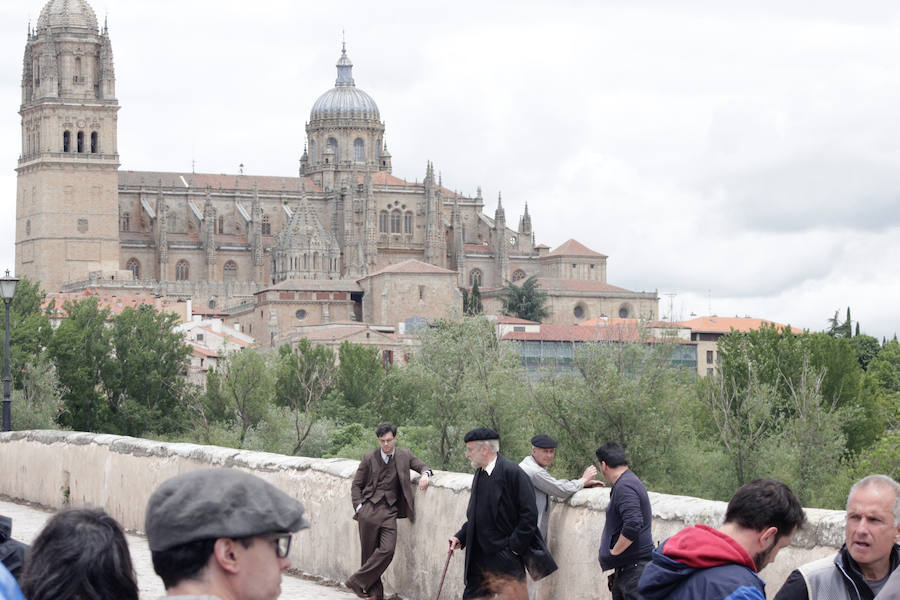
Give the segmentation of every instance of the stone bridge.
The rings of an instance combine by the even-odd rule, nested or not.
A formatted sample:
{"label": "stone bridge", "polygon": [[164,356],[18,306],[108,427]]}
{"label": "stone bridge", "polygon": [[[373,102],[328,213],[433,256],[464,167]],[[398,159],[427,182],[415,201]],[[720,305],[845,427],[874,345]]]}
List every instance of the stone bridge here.
{"label": "stone bridge", "polygon": [[[145,506],[150,493],[165,479],[193,469],[216,466],[232,467],[255,473],[302,501],[312,526],[300,533],[290,555],[295,570],[332,581],[344,581],[359,565],[359,543],[350,500],[350,482],[359,462],[345,459],[314,459],[191,444],[171,443],[111,435],[53,431],[21,431],[0,434],[0,494],[54,509],[90,505],[104,508],[129,530],[142,531]],[[416,522],[400,521],[397,553],[385,576],[386,590],[412,600],[434,598],[446,556],[447,540],[463,522],[472,478],[469,474],[436,471],[429,488],[423,492],[416,489]],[[603,487],[579,491],[569,501],[552,506],[550,528],[550,548],[561,568],[543,584],[542,598],[584,600],[609,597],[605,576],[601,573],[595,556],[610,492]],[[802,563],[833,553],[843,542],[844,511],[807,509],[809,524],[762,574],[772,597],[791,570]],[[654,539],[659,542],[690,524],[720,525],[726,507],[723,502],[651,493]],[[450,565],[442,598],[460,598],[462,591],[462,557],[457,553]]]}

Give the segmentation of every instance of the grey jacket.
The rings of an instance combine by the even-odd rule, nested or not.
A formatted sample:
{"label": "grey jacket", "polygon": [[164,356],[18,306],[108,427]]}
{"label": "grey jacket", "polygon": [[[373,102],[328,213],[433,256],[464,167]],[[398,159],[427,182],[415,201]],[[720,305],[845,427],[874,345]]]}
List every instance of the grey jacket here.
{"label": "grey jacket", "polygon": [[566,500],[585,486],[581,479],[569,480],[560,480],[553,477],[546,469],[542,467],[534,460],[533,456],[529,455],[522,460],[519,465],[529,477],[533,485],[538,512],[538,527],[543,537],[547,540],[549,516],[549,494]]}

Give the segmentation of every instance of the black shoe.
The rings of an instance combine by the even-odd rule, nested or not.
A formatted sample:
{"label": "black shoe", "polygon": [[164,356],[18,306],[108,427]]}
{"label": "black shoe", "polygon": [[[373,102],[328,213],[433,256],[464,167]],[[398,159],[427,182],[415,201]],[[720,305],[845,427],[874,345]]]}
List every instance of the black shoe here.
{"label": "black shoe", "polygon": [[365,591],[363,587],[351,577],[345,582],[345,586],[355,593],[355,595],[361,598],[368,599],[369,595],[365,593]]}

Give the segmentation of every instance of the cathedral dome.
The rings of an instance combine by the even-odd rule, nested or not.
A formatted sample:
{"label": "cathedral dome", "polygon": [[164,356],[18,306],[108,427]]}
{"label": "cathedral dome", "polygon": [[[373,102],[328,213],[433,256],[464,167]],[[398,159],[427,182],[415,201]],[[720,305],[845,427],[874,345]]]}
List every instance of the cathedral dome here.
{"label": "cathedral dome", "polygon": [[344,46],[339,60],[336,65],[337,69],[337,79],[335,83],[335,87],[320,96],[315,102],[311,112],[310,120],[347,117],[380,120],[379,110],[374,100],[364,91],[356,87],[352,75],[352,63],[348,57]]}
{"label": "cathedral dome", "polygon": [[36,30],[51,28],[83,28],[98,31],[98,23],[94,11],[85,0],[50,0],[43,8],[38,19]]}

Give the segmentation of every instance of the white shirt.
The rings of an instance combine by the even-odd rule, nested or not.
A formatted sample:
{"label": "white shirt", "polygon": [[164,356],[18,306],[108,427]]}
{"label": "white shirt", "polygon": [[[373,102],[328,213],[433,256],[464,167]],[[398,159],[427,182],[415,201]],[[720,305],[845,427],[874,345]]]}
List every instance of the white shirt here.
{"label": "white shirt", "polygon": [[496,465],[496,463],[497,457],[495,456],[494,458],[484,469],[488,476],[490,476]]}

